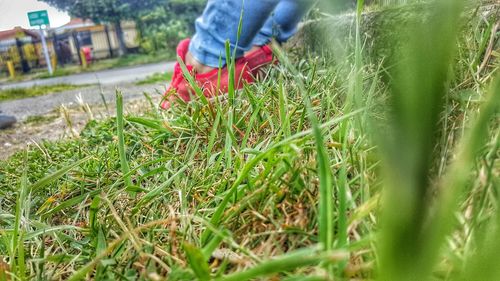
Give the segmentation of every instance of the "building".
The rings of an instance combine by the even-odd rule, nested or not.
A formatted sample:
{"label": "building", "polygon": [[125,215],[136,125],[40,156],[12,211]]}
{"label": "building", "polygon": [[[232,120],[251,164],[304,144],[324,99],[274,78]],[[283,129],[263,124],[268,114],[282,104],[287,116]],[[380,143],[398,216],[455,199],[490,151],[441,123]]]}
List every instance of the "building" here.
{"label": "building", "polygon": [[30,67],[35,67],[40,64],[41,44],[39,44],[40,40],[40,35],[38,31],[25,29],[20,27],[15,28],[10,30],[0,31],[0,72],[5,66],[8,61],[12,61],[16,67],[21,68],[25,71],[29,71]]}
{"label": "building", "polygon": [[39,36],[37,32],[19,27],[16,27],[16,28],[9,30],[4,31],[0,31],[0,51],[5,51],[8,47],[16,44],[16,39],[26,42],[31,42],[34,40],[32,39],[38,40]]}

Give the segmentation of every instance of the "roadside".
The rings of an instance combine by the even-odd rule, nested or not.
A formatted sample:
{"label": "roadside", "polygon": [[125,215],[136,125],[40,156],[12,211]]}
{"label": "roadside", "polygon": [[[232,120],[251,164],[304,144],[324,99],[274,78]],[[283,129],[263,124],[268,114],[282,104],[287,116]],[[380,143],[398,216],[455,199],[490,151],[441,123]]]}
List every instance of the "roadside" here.
{"label": "roadside", "polygon": [[52,78],[27,81],[3,84],[0,85],[0,90],[19,88],[27,88],[36,86],[62,84],[82,85],[95,84],[110,85],[115,84],[117,85],[125,83],[130,83],[144,79],[156,73],[172,72],[175,62],[160,62],[158,63],[143,65],[90,72]]}
{"label": "roadside", "polygon": [[142,97],[144,92],[154,95],[160,96],[164,89],[167,80],[162,84],[138,85],[127,83],[112,85],[94,85],[89,87],[60,92],[36,97],[0,102],[0,110],[3,114],[16,117],[19,121],[23,121],[32,116],[38,116],[48,114],[63,105],[69,107],[85,103],[93,105],[99,104],[104,105],[114,103],[115,97],[115,93],[117,89],[123,92],[124,98],[129,100],[135,98]]}
{"label": "roadside", "polygon": [[81,67],[79,64],[68,64],[62,67],[60,66],[56,68],[52,76],[44,69],[34,69],[31,73],[20,75],[12,79],[6,76],[0,78],[0,84],[4,84],[42,79],[47,79],[83,73],[88,73],[119,68],[139,66],[149,64],[157,63],[162,61],[167,62],[176,58],[168,50],[163,52],[160,52],[148,54],[131,54],[123,56],[123,57],[99,60],[92,63],[86,68]]}
{"label": "roadside", "polygon": [[148,93],[152,98],[155,105],[159,103],[165,85],[159,84],[144,85],[140,86],[133,84],[125,84],[118,87],[112,86],[94,86],[78,90],[74,90],[38,97],[0,103],[0,111],[4,114],[15,116],[20,121],[11,128],[6,130],[0,130],[0,159],[6,159],[14,153],[31,145],[35,145],[43,149],[43,141],[53,141],[76,137],[90,120],[107,118],[113,116],[115,112],[115,91],[122,89],[127,112],[138,114],[147,110],[151,105],[142,93]]}
{"label": "roadside", "polygon": [[[150,107],[151,105],[144,96],[146,92],[153,100],[153,104],[158,104],[169,80],[171,70],[174,64],[162,62],[154,64],[73,75],[69,76],[4,85],[0,86],[0,93],[6,93],[7,100],[0,101],[0,111],[2,115],[15,117],[18,121],[12,128],[5,130],[0,130],[0,159],[5,159],[14,153],[31,145],[41,146],[44,141],[49,140],[54,141],[78,136],[89,120],[106,118],[114,115],[116,90],[122,91],[126,107],[129,112],[137,114]],[[10,99],[14,93],[27,98]],[[12,89],[1,89],[9,87]]]}

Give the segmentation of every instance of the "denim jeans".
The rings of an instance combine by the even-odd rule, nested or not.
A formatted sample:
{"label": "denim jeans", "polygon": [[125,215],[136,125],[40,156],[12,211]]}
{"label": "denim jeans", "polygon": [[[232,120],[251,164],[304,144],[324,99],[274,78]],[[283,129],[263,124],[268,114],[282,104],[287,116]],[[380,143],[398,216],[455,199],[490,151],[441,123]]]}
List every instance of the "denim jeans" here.
{"label": "denim jeans", "polygon": [[[195,21],[196,32],[191,41],[189,49],[194,58],[203,64],[212,67],[218,67],[220,57],[224,65],[226,60],[225,51],[225,41],[229,40],[232,52],[236,50],[236,56],[240,57],[254,45],[261,46],[267,44],[273,37],[279,42],[284,42],[296,33],[298,23],[314,2],[314,0],[209,0],[203,14]],[[242,26],[241,33],[238,39],[238,28],[241,19]]]}

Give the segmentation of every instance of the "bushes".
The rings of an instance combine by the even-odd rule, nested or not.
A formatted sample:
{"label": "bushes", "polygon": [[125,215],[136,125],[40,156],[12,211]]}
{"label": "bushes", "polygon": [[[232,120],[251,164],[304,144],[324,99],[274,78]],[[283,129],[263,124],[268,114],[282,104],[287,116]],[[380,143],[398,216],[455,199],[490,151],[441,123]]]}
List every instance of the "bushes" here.
{"label": "bushes", "polygon": [[139,16],[137,22],[142,36],[140,46],[144,52],[152,52],[160,50],[174,50],[178,42],[194,33],[194,20],[202,13],[206,0],[166,0],[164,5],[156,7],[155,9]]}

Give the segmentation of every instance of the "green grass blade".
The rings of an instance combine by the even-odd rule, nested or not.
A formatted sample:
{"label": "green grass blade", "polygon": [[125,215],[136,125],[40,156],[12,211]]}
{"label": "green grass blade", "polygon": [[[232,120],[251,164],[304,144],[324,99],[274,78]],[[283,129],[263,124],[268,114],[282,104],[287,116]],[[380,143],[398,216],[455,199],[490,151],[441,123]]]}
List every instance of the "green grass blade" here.
{"label": "green grass blade", "polygon": [[132,210],[132,213],[137,213],[140,209],[144,205],[158,197],[164,190],[170,186],[175,179],[184,173],[190,165],[188,165],[190,164],[186,165],[181,168],[167,180],[162,184],[146,193],[141,199],[137,202]]}
{"label": "green grass blade", "polygon": [[[381,227],[379,253],[379,280],[389,281],[418,280],[429,280],[441,247],[444,241],[432,236],[428,220],[433,208],[430,198],[432,191],[432,165],[434,158],[434,150],[438,142],[437,133],[440,119],[442,115],[450,78],[449,72],[456,52],[456,41],[459,29],[463,0],[441,0],[431,2],[428,7],[430,16],[423,23],[419,20],[412,23],[407,31],[411,35],[405,41],[397,58],[401,60],[393,70],[391,109],[387,110],[391,113],[391,131],[384,130],[385,136],[377,136],[382,140],[380,144],[385,162],[386,179],[384,194],[384,215],[381,220]],[[438,223],[445,226],[450,221],[442,221]],[[432,228],[440,226],[432,225]]]}
{"label": "green grass blade", "polygon": [[296,82],[302,95],[305,105],[310,123],[311,123],[316,146],[318,175],[320,181],[318,226],[319,224],[319,241],[323,245],[325,250],[329,250],[333,249],[334,228],[333,225],[334,202],[333,193],[333,181],[330,166],[330,160],[324,143],[323,132],[322,132],[316,116],[312,108],[312,104],[309,96],[311,93],[307,91],[302,81],[298,72],[279,48],[275,46],[274,50],[280,60],[290,71],[294,76]]}
{"label": "green grass blade", "polygon": [[126,153],[125,143],[124,130],[124,123],[123,100],[123,96],[121,92],[117,90],[116,93],[116,101],[117,113],[116,122],[117,128],[118,146],[118,150],[120,158],[121,170],[126,179],[124,179],[126,187],[132,187],[132,182],[131,178],[129,175],[130,169],[127,158]]}
{"label": "green grass blade", "polygon": [[231,46],[229,41],[228,39],[225,43],[226,61],[226,66],[228,73],[228,91],[229,105],[231,109],[233,108],[235,101],[235,71],[234,66],[235,68],[235,63],[234,56],[231,55]]}
{"label": "green grass blade", "polygon": [[11,247],[11,259],[10,263],[11,270],[17,274],[20,279],[25,279],[26,270],[24,262],[24,251],[23,230],[21,227],[21,221],[24,217],[26,205],[26,199],[30,190],[28,185],[27,166],[26,159],[25,162],[25,167],[22,175],[16,202],[15,213],[15,218],[12,236]]}
{"label": "green grass blade", "polygon": [[211,279],[210,274],[210,270],[208,264],[203,255],[200,249],[188,243],[184,243],[183,248],[186,254],[189,264],[189,265],[200,281],[207,281]]}
{"label": "green grass blade", "polygon": [[[445,242],[446,236],[452,231],[455,224],[455,213],[459,206],[461,197],[467,189],[471,175],[470,172],[481,150],[489,139],[489,127],[492,120],[498,120],[498,115],[500,112],[500,72],[492,83],[487,99],[481,108],[478,115],[472,124],[471,128],[459,145],[456,159],[442,180],[441,184],[442,192],[439,198],[440,203],[436,209],[435,215],[430,218],[429,229],[425,230],[429,232],[429,248],[436,247]],[[500,242],[498,242],[498,236],[493,236],[495,238],[484,241],[484,251],[478,251],[476,255],[476,259],[472,259],[472,264],[463,275],[471,279],[463,279],[466,280],[498,280],[500,272],[494,265],[492,270],[486,265],[491,264],[496,264],[498,252],[495,250],[500,249]],[[500,228],[499,217],[493,219],[491,227],[493,233],[500,233]],[[486,275],[484,279],[477,277],[483,274]],[[500,213],[498,205],[496,205],[497,212]]]}
{"label": "green grass blade", "polygon": [[[309,249],[303,249],[268,260],[262,262],[250,269],[227,275],[215,280],[220,281],[242,281],[251,280],[260,277],[271,275],[277,273],[289,271],[302,267],[316,265],[322,262],[327,261],[330,265],[346,258],[346,254],[343,252],[323,252],[320,250],[307,248]],[[323,249],[323,246],[319,247]]]}
{"label": "green grass blade", "polygon": [[134,123],[136,123],[144,126],[158,131],[167,133],[171,132],[163,126],[161,121],[156,119],[151,119],[140,117],[129,117],[128,116],[127,121]]}
{"label": "green grass blade", "polygon": [[196,93],[194,93],[199,99],[202,103],[204,105],[208,105],[209,103],[208,99],[205,96],[203,92],[202,88],[199,87],[195,80],[193,76],[188,70],[185,64],[180,57],[177,60],[181,68],[183,74],[185,78],[194,91]]}
{"label": "green grass blade", "polygon": [[64,201],[57,205],[51,208],[46,211],[42,211],[42,212],[39,211],[42,216],[47,216],[58,212],[62,210],[70,208],[79,204],[84,200],[87,198],[92,197],[97,195],[102,191],[98,190],[95,190],[69,199]]}

